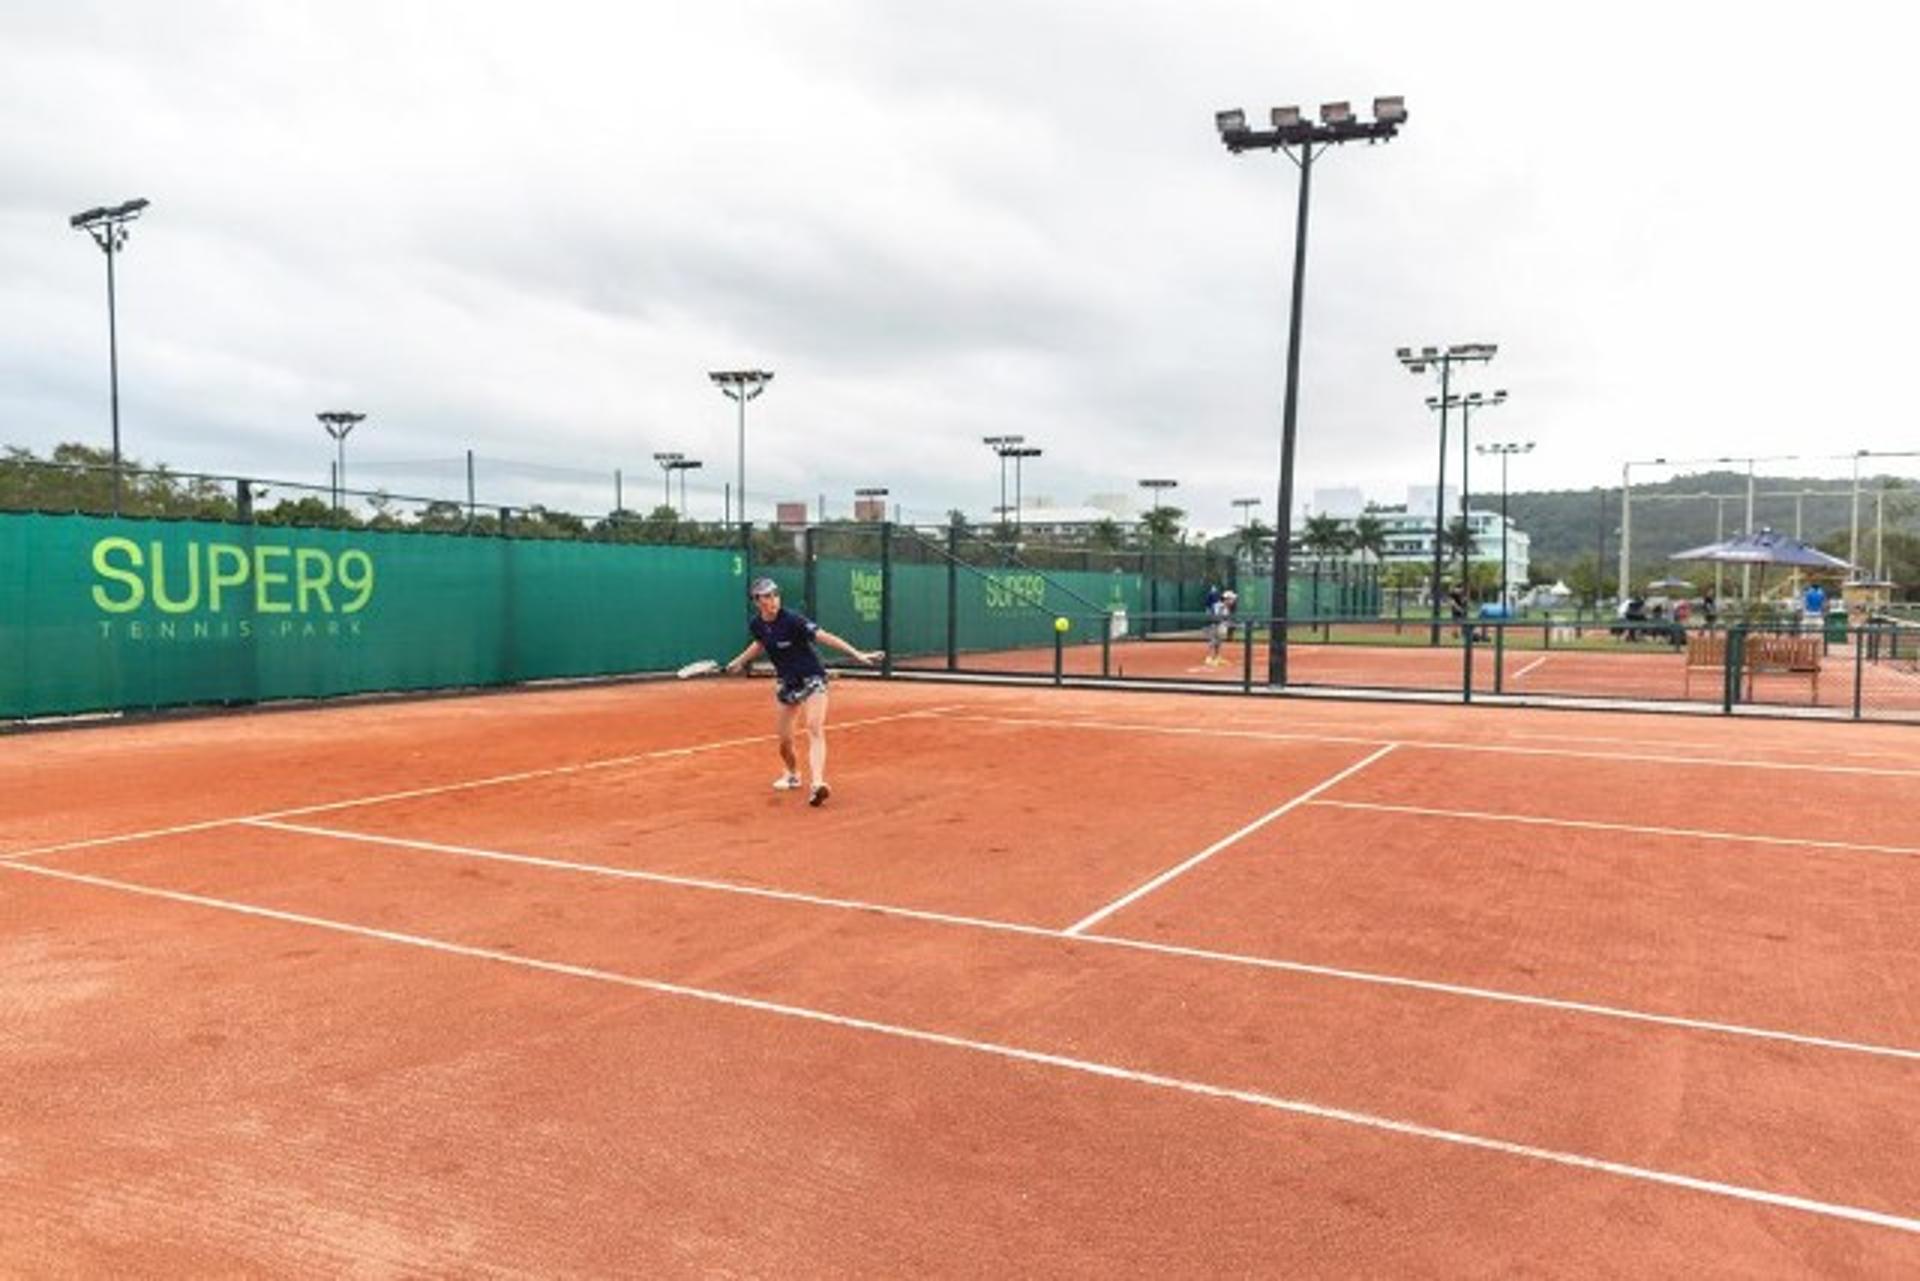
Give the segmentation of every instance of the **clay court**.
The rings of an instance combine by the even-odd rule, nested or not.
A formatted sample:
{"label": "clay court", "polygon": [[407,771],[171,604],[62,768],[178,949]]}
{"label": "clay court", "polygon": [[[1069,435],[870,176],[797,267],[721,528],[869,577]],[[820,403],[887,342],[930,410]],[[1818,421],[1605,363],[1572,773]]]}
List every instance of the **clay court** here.
{"label": "clay court", "polygon": [[11,1274],[1373,1274],[1915,1274],[1920,1263],[1920,776],[1912,728],[845,680],[835,687],[830,804],[776,794],[765,682],[641,683],[203,718],[14,736],[0,755],[0,1002],[13,1044],[0,1064],[0,1272]]}

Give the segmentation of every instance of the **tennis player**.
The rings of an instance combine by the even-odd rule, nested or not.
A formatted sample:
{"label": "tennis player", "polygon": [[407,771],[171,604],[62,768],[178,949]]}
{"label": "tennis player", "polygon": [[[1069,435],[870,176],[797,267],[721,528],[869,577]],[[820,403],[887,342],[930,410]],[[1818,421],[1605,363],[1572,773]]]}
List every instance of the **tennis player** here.
{"label": "tennis player", "polygon": [[828,691],[827,672],[813,644],[817,640],[841,650],[865,666],[881,657],[881,651],[864,652],[798,613],[782,608],[779,586],[770,578],[756,579],[749,592],[756,610],[747,627],[753,640],[725,667],[728,673],[740,671],[762,654],[771,660],[777,672],[778,729],[779,751],[786,770],[772,785],[779,792],[801,788],[793,737],[796,723],[803,725],[809,736],[810,805],[819,807],[831,794],[826,778]]}

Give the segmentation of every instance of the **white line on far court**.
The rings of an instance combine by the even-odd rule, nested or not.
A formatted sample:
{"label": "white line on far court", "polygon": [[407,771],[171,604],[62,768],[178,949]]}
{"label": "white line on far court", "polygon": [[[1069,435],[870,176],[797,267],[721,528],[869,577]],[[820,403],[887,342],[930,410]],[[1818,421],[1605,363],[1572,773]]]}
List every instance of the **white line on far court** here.
{"label": "white line on far court", "polygon": [[1119,1065],[882,1022],[599,969],[519,955],[323,918],[28,864],[4,864],[4,870],[134,894],[530,970],[649,991],[653,993],[991,1057],[1380,1132],[1404,1136],[1866,1225],[1920,1234],[1920,1219],[1891,1213],[1677,1173],[1253,1091],[1132,1069]]}
{"label": "white line on far court", "polygon": [[[247,823],[257,820],[299,816],[604,769],[651,760],[678,758],[721,749],[774,741],[776,734],[762,734],[673,748],[666,748],[561,766],[555,766],[232,817],[79,840],[1,853],[0,862],[54,853],[143,840]],[[943,706],[832,723],[827,727],[830,732],[902,720],[932,717],[950,709]]]}
{"label": "white line on far court", "polygon": [[1306,791],[1294,797],[1177,865],[1167,870],[1123,896],[1090,914],[1063,932],[1077,936],[1124,907],[1170,882],[1246,836],[1250,835],[1325,791],[1359,772],[1394,750],[1395,744],[1389,743]]}
{"label": "white line on far court", "polygon": [[1108,934],[1070,934],[1054,928],[656,872],[272,820],[254,820],[247,825],[263,829],[703,891],[1108,948],[1116,948],[1178,958],[1525,1007],[1830,1050],[1920,1062],[1920,1049],[1908,1049],[1529,994],[1214,950]]}
{"label": "white line on far court", "polygon": [[1526,665],[1512,675],[1511,679],[1516,680],[1521,679],[1546,662],[1549,656],[1543,655]]}
{"label": "white line on far court", "polygon": [[[1920,770],[1826,764],[1800,764],[1774,761],[1640,752],[1591,752],[1557,748],[1517,746],[1513,744],[1395,737],[1391,742],[1408,749],[1568,758],[1600,762],[1652,763],[1693,767],[1737,768],[1807,773],[1920,779]],[[1281,742],[1339,743],[1371,745],[1390,741],[1382,735],[1341,734],[1209,728],[1144,722],[1117,722],[1070,718],[998,716],[951,712],[939,714],[942,720],[1071,729]]]}
{"label": "white line on far court", "polygon": [[1382,803],[1318,799],[1312,803],[1315,807],[1448,818],[1658,836],[1760,844],[1913,857],[1920,857],[1920,848],[1800,837],[1789,837],[1525,815]]}

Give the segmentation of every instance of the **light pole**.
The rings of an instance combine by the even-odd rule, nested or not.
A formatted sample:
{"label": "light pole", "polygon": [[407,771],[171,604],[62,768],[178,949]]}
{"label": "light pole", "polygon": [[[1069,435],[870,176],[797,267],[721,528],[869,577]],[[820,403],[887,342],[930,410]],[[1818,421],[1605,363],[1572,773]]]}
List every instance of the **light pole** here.
{"label": "light pole", "polygon": [[663,473],[663,505],[671,509],[672,505],[672,492],[671,488],[672,476],[675,465],[685,458],[683,454],[675,452],[654,452],[652,457]]}
{"label": "light pole", "polygon": [[142,197],[111,207],[96,207],[70,216],[70,227],[86,231],[106,255],[109,310],[110,388],[113,476],[113,514],[118,515],[121,510],[121,441],[117,376],[117,333],[115,259],[123,250],[129,235],[126,224],[139,218],[150,202]]}
{"label": "light pole", "polygon": [[744,526],[748,524],[745,478],[745,437],[746,403],[762,394],[774,376],[772,372],[761,370],[710,371],[710,380],[729,398],[738,404],[737,488],[740,523]]}
{"label": "light pole", "polygon": [[885,523],[886,517],[884,500],[890,493],[890,488],[883,486],[856,487],[854,492],[856,499],[856,519],[865,519],[863,512],[870,513],[877,500],[879,504],[880,522]]}
{"label": "light pole", "polygon": [[1441,416],[1435,503],[1435,526],[1431,594],[1431,645],[1440,644],[1440,609],[1444,554],[1446,506],[1444,500],[1448,411],[1456,401],[1449,391],[1452,368],[1456,364],[1489,362],[1497,352],[1497,345],[1490,343],[1464,343],[1441,348],[1429,346],[1420,349],[1398,348],[1395,356],[1412,374],[1423,375],[1430,369],[1438,369],[1441,388],[1439,403]]}
{"label": "light pole", "polygon": [[[1408,118],[1403,97],[1375,97],[1372,123],[1360,123],[1346,101],[1322,104],[1319,125],[1303,119],[1298,106],[1274,107],[1270,112],[1270,130],[1249,130],[1244,110],[1217,111],[1214,121],[1223,143],[1233,155],[1256,148],[1282,152],[1300,169],[1292,282],[1280,472],[1278,486],[1272,596],[1276,619],[1284,619],[1287,609],[1291,554],[1291,512],[1296,438],[1306,242],[1312,165],[1317,154],[1336,144],[1362,140],[1372,143],[1392,139]],[[1283,632],[1269,648],[1269,684],[1284,686],[1287,680],[1287,649]]]}
{"label": "light pole", "polygon": [[1023,530],[1022,512],[1023,508],[1022,485],[1022,460],[1043,455],[1043,450],[1038,447],[1018,445],[1002,446],[1003,457],[1012,457],[1015,463],[1015,539],[1016,543],[1020,540]]}
{"label": "light pole", "polygon": [[1249,546],[1251,533],[1251,509],[1260,505],[1262,501],[1258,496],[1232,499],[1230,504],[1240,510],[1241,547],[1251,553]]}
{"label": "light pole", "polygon": [[1000,523],[1004,526],[1007,509],[1006,496],[1006,463],[1011,448],[1024,442],[1024,436],[1017,434],[1002,434],[982,437],[982,443],[994,450],[1000,461],[1000,493],[999,504],[996,511],[1000,517]]}
{"label": "light pole", "polygon": [[687,481],[686,473],[691,470],[703,468],[702,460],[681,458],[674,463],[670,470],[679,473],[680,481],[680,499],[679,514],[683,519],[687,517],[688,508],[686,490]]}
{"label": "light pole", "polygon": [[1520,442],[1500,442],[1476,447],[1476,452],[1499,456],[1501,464],[1501,578],[1500,597],[1503,611],[1509,608],[1508,549],[1510,530],[1508,519],[1508,462],[1512,455],[1530,453],[1535,447],[1534,441]]}
{"label": "light pole", "polygon": [[357,424],[365,420],[366,414],[349,411],[322,411],[316,415],[326,431],[336,441],[337,451],[335,510],[340,511],[344,505],[344,497],[347,490],[345,476],[344,453],[346,438]]}
{"label": "light pole", "polygon": [[[1460,514],[1462,522],[1461,561],[1461,583],[1463,594],[1470,594],[1471,584],[1470,563],[1474,542],[1471,526],[1469,469],[1471,412],[1477,409],[1502,405],[1508,396],[1504,389],[1488,394],[1477,392],[1452,397],[1453,405],[1461,411],[1461,481]],[[1446,409],[1444,400],[1429,397],[1427,401],[1429,409]]]}

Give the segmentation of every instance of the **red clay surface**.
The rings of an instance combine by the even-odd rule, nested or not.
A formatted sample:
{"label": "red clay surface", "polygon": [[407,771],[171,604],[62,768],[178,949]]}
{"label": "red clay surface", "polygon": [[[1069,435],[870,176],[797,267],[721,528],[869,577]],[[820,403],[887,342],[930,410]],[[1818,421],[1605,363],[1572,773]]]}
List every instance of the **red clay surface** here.
{"label": "red clay surface", "polygon": [[[1,762],[0,912],[0,1011],[24,1033],[0,1069],[0,1272],[1075,1273],[1913,1273],[1920,1251],[1920,1005],[1913,996],[1920,856],[1587,830],[1302,803],[1104,918],[1091,932],[1247,954],[1242,960],[1154,951],[1059,932],[1378,750],[1401,744],[1319,798],[1920,847],[1920,767],[1907,729],[853,683],[835,686],[834,800],[820,812],[770,791],[768,727],[767,686],[707,682],[330,709],[14,738]],[[1375,1116],[1889,1217],[1878,1223],[1383,1130]],[[1742,1025],[1747,1034],[1264,967],[1261,957]],[[1353,1112],[1345,1121],[1182,1091],[1142,1074]],[[634,870],[857,901],[839,906],[634,879]],[[218,821],[318,804],[286,819],[378,841]],[[396,845],[397,839],[570,861],[568,869]],[[634,987],[655,980],[783,1008],[742,1008]],[[1068,1057],[1133,1079],[1008,1058],[994,1047]],[[120,835],[136,839],[33,854],[40,845]],[[337,803],[419,787],[451,790],[365,804]]]}

